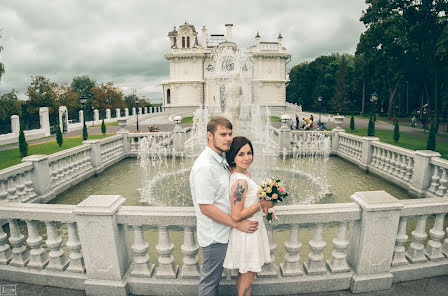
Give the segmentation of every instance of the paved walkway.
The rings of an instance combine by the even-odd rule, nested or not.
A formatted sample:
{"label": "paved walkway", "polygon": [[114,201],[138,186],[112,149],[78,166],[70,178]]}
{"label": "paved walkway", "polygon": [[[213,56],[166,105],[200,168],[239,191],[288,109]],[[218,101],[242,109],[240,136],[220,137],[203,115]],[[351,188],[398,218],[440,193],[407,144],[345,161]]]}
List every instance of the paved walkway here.
{"label": "paved walkway", "polygon": [[[442,276],[433,278],[395,284],[394,284],[391,289],[382,291],[354,294],[348,290],[320,293],[312,293],[298,294],[301,296],[346,296],[350,295],[369,296],[444,296],[448,295],[448,276]],[[82,296],[87,295],[82,291],[44,286],[39,286],[28,284],[18,283],[14,283],[0,280],[0,295],[37,296]],[[3,287],[16,288],[16,294],[5,294],[1,293]]]}

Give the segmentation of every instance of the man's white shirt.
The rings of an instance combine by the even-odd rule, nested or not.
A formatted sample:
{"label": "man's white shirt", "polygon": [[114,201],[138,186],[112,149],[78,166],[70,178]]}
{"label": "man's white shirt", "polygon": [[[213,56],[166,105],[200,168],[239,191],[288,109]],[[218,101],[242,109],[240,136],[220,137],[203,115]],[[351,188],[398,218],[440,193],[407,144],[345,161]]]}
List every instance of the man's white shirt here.
{"label": "man's white shirt", "polygon": [[197,230],[198,242],[201,247],[205,247],[213,243],[227,243],[229,238],[230,227],[216,222],[200,212],[199,204],[212,204],[227,214],[231,214],[231,209],[229,193],[229,181],[230,173],[227,168],[227,163],[224,154],[220,155],[207,146],[193,164],[190,175],[190,182],[191,192],[197,219]]}

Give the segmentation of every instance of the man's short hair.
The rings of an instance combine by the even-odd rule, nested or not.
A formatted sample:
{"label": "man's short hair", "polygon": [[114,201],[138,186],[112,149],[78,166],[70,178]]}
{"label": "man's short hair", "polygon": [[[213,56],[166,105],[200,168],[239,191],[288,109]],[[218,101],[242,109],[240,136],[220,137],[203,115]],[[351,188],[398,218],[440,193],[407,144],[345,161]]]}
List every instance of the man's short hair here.
{"label": "man's short hair", "polygon": [[207,125],[207,132],[212,132],[210,133],[214,134],[216,130],[218,125],[220,125],[231,130],[232,130],[232,124],[227,118],[220,116],[213,116],[209,121]]}

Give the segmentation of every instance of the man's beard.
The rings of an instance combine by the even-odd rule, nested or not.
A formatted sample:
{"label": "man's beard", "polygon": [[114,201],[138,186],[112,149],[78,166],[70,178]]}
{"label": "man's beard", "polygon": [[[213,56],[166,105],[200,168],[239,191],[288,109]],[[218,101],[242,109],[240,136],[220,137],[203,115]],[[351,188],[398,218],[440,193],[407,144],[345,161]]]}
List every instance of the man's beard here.
{"label": "man's beard", "polygon": [[217,146],[216,143],[215,139],[213,139],[213,144],[215,148],[221,151],[221,153],[228,152],[230,149],[230,145],[226,146],[222,145],[224,146]]}

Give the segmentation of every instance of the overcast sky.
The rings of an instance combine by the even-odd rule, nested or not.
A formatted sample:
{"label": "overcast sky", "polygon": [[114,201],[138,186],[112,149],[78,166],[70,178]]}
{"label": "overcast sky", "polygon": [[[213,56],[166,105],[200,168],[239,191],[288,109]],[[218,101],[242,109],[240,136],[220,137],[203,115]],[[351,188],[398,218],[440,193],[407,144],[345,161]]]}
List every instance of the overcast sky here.
{"label": "overcast sky", "polygon": [[130,94],[134,88],[138,95],[143,95],[155,101],[162,97],[160,82],[169,78],[168,64],[163,55],[169,52],[169,39],[167,35],[174,25],[178,27],[186,21],[195,26],[201,40],[201,29],[205,24],[209,34],[224,34],[227,22],[233,24],[233,39],[240,47],[248,47],[256,43],[254,38],[258,30],[262,41],[276,41],[279,31],[283,36],[283,45],[292,56],[288,69],[301,62],[312,60],[321,55],[337,52],[354,53],[360,34],[365,30],[359,19],[366,7],[364,0],[280,0],[266,1],[248,0],[205,1],[159,0],[146,1],[140,0],[121,1],[57,0],[0,0],[0,21],[1,35],[0,44],[5,49],[0,54],[0,61],[5,64],[6,71],[0,83],[0,95],[14,88],[19,91],[19,98],[26,99],[25,92],[31,81],[31,76],[42,75],[57,83],[70,83],[75,76],[87,75],[99,82],[112,81],[123,89],[125,94]]}

